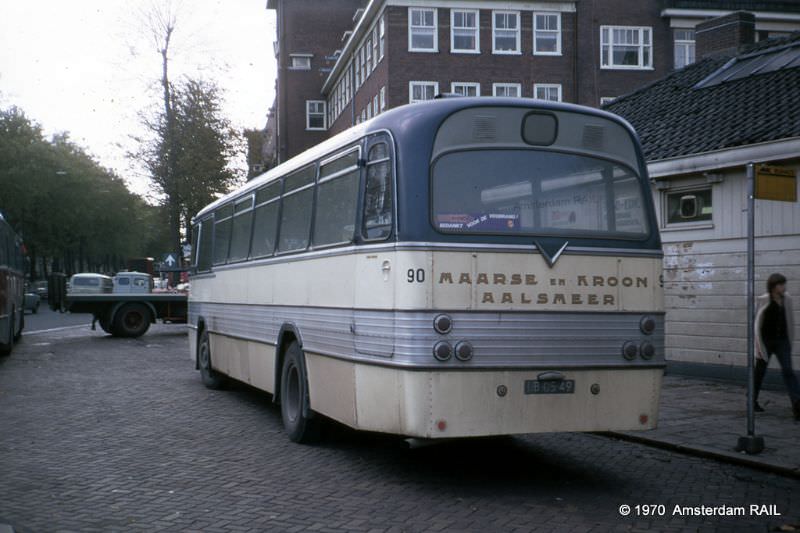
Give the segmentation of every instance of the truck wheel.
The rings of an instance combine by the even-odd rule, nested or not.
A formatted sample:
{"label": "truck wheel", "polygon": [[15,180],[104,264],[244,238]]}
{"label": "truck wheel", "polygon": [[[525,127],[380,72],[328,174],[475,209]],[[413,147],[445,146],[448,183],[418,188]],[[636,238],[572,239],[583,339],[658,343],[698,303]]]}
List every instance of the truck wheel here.
{"label": "truck wheel", "polygon": [[289,346],[285,355],[281,376],[280,398],[283,423],[290,440],[299,443],[312,443],[318,441],[321,435],[321,421],[311,412],[310,407],[308,384],[305,368],[304,354],[298,344],[293,341]]}
{"label": "truck wheel", "polygon": [[114,335],[113,334],[112,328],[111,326],[106,318],[100,318],[102,319],[98,319],[98,321],[102,330],[106,333]]}
{"label": "truck wheel", "polygon": [[114,319],[113,335],[123,337],[138,337],[146,333],[150,326],[151,318],[151,313],[148,307],[143,304],[137,303],[128,303],[118,310]]}
{"label": "truck wheel", "polygon": [[210,339],[207,331],[203,329],[198,343],[197,354],[197,359],[202,381],[205,386],[210,389],[215,390],[221,389],[224,385],[224,376],[213,370],[211,356]]}

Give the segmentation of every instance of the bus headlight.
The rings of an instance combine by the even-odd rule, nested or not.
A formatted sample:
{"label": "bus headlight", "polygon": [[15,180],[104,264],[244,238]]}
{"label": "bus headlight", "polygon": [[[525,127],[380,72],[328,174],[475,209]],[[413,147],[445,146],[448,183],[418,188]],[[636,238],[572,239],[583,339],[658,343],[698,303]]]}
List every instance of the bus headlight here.
{"label": "bus headlight", "polygon": [[449,342],[444,341],[440,341],[435,344],[433,348],[433,354],[436,359],[440,361],[445,361],[449,359],[452,355],[453,349]]}
{"label": "bus headlight", "polygon": [[655,330],[656,326],[656,322],[654,318],[650,316],[646,316],[641,319],[640,324],[640,328],[642,332],[646,335],[651,335]]}
{"label": "bus headlight", "polygon": [[641,342],[640,351],[641,357],[648,360],[652,358],[655,354],[655,348],[653,344],[647,341]]}
{"label": "bus headlight", "polygon": [[623,344],[622,350],[622,354],[625,359],[630,360],[635,359],[638,353],[638,348],[636,344],[632,341],[628,341]]}
{"label": "bus headlight", "polygon": [[445,334],[449,333],[452,329],[452,321],[451,317],[445,314],[442,314],[435,317],[434,322],[434,328],[437,333],[441,334]]}
{"label": "bus headlight", "polygon": [[470,342],[466,341],[461,341],[456,344],[455,349],[455,357],[461,361],[466,361],[470,360],[473,356],[474,351],[473,347]]}

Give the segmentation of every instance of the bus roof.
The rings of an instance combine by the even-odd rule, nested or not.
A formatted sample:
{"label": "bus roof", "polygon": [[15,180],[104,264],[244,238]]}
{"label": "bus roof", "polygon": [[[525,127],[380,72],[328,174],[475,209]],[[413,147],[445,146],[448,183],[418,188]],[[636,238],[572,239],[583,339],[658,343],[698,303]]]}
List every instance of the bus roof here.
{"label": "bus roof", "polygon": [[492,106],[528,108],[542,110],[565,111],[599,117],[620,124],[639,142],[635,132],[630,124],[619,116],[597,109],[577,105],[526,98],[500,97],[446,97],[424,102],[409,104],[390,109],[371,119],[354,126],[307,150],[250,181],[246,184],[206,206],[194,218],[199,219],[231,200],[243,195],[309,164],[369,134],[387,130],[397,138],[403,137],[404,133],[414,135],[408,125],[423,122],[429,125],[438,125],[448,116],[463,109]]}

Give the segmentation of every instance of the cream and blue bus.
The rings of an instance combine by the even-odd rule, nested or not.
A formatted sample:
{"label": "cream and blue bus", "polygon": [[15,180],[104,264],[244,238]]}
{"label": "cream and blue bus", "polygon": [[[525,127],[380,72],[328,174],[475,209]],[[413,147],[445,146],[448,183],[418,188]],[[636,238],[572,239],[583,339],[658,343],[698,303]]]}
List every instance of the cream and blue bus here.
{"label": "cream and blue bus", "polygon": [[287,434],[296,442],[313,441],[326,417],[357,429],[429,439],[547,432],[651,429],[656,425],[664,361],[664,319],[661,277],[662,254],[644,160],[634,130],[619,117],[594,109],[527,99],[458,97],[402,106],[347,130],[271,170],[203,209],[193,220],[193,272],[189,305],[190,354],[206,386],[216,389],[232,378],[271,393],[280,406]]}

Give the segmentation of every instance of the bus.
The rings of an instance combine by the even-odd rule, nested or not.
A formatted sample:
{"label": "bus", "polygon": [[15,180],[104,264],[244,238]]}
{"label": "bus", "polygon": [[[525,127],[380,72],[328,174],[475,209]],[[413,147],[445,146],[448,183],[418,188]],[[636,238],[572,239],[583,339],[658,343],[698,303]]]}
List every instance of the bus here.
{"label": "bus", "polygon": [[21,336],[24,325],[24,258],[22,241],[2,215],[0,213],[0,356],[6,356],[11,354],[14,344]]}
{"label": "bus", "polygon": [[206,386],[217,389],[231,378],[273,394],[290,440],[307,443],[319,438],[321,422],[329,418],[356,429],[427,439],[574,431],[643,430],[656,427],[665,358],[661,247],[645,164],[635,131],[618,116],[585,107],[520,98],[454,97],[398,107],[342,132],[269,171],[201,210],[193,220],[193,272],[189,302],[190,354]]}

